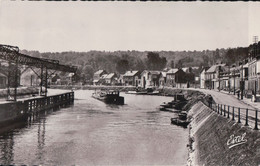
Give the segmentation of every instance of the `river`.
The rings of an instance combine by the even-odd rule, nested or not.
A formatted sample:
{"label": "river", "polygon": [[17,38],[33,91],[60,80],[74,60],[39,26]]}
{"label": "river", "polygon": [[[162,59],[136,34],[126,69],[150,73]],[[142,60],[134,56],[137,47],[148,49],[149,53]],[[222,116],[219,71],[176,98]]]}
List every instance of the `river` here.
{"label": "river", "polygon": [[188,151],[186,146],[188,142],[188,129],[181,128],[170,124],[170,118],[175,115],[172,113],[159,111],[158,106],[165,101],[172,101],[171,97],[133,95],[121,93],[125,98],[125,105],[121,106],[114,106],[108,105],[90,97],[93,91],[85,90],[76,90],[74,105],[66,108],[62,108],[56,111],[50,110],[43,113],[32,121],[24,123],[0,135],[0,164],[51,165],[186,165],[186,161],[188,156]]}

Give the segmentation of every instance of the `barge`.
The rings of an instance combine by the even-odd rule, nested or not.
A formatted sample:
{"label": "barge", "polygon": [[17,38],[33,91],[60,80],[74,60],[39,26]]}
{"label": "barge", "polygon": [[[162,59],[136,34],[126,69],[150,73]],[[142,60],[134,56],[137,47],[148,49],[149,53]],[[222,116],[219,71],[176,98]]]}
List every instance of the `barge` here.
{"label": "barge", "polygon": [[119,95],[120,93],[119,91],[115,91],[109,90],[111,91],[104,91],[96,92],[92,94],[92,97],[98,100],[105,102],[107,104],[113,104],[120,105],[124,105],[124,97],[123,97]]}

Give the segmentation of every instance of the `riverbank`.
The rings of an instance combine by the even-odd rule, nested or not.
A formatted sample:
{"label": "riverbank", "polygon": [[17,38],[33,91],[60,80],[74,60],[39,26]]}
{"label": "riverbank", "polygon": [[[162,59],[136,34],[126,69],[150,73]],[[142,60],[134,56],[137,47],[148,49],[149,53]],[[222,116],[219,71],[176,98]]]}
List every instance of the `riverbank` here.
{"label": "riverbank", "polygon": [[240,124],[235,123],[231,119],[227,119],[217,114],[211,110],[201,102],[197,102],[189,111],[188,115],[192,117],[192,121],[190,125],[190,136],[189,143],[190,152],[189,156],[188,165],[254,165],[260,165],[260,135],[259,131],[253,130]]}

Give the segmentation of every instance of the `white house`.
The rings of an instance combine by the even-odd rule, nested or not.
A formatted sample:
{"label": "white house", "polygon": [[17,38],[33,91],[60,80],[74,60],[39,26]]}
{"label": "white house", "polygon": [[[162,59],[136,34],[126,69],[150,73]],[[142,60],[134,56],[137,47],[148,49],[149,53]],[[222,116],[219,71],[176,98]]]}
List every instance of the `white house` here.
{"label": "white house", "polygon": [[200,84],[200,88],[205,89],[206,88],[205,83],[206,78],[205,77],[205,72],[210,68],[208,67],[203,67],[200,73],[200,78],[199,76]]}

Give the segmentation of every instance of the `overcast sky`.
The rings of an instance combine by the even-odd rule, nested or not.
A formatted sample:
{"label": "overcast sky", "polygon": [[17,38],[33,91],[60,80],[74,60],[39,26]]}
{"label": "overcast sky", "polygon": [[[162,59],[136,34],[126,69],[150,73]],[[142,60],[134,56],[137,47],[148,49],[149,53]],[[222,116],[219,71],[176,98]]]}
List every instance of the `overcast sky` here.
{"label": "overcast sky", "polygon": [[99,50],[103,51],[130,50],[151,51],[170,50],[174,51],[189,50],[198,50],[246,46],[252,43],[254,36],[260,36],[260,3],[256,2],[238,2],[234,3],[228,2],[126,2],[48,2],[0,1],[0,43],[18,46],[21,49],[45,51],[80,51]]}

